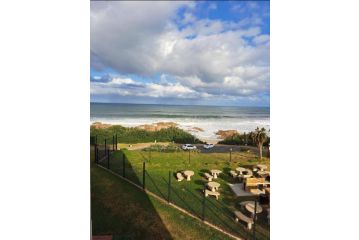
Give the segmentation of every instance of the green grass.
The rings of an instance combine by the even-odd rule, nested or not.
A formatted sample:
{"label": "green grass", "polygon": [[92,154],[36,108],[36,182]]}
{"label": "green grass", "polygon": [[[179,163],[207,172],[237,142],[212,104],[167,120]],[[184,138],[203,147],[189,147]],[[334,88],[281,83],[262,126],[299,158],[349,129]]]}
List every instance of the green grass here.
{"label": "green grass", "polygon": [[[167,199],[168,195],[168,191],[169,171],[171,171],[171,194],[170,198],[172,202],[198,216],[202,216],[203,196],[202,191],[206,181],[202,174],[212,169],[218,169],[223,171],[219,178],[215,180],[221,184],[220,190],[221,195],[218,201],[211,197],[206,198],[205,219],[210,222],[234,234],[247,238],[252,233],[248,231],[243,223],[237,223],[233,221],[233,211],[239,208],[239,202],[251,199],[236,197],[227,184],[227,182],[233,183],[233,179],[228,175],[228,171],[239,166],[243,166],[254,165],[258,163],[256,156],[250,152],[236,152],[232,153],[232,162],[229,164],[229,154],[225,153],[212,153],[208,154],[200,153],[191,153],[191,159],[189,163],[189,152],[182,152],[167,153],[151,152],[151,158],[149,152],[141,151],[131,151],[123,150],[127,158],[126,167],[126,177],[137,184],[142,185],[142,170],[143,162],[146,162],[146,188],[157,195]],[[266,213],[258,214],[258,223],[256,227],[256,233],[257,239],[269,239],[269,227],[266,221]],[[122,174],[123,167],[122,163],[123,153],[119,151],[113,154],[110,163],[110,168],[115,172]],[[187,181],[177,182],[174,173],[181,170],[193,170],[195,174],[190,182]],[[265,158],[260,163],[269,165],[269,160]]]}
{"label": "green grass", "polygon": [[[91,164],[91,206],[92,227],[93,235],[105,235],[109,234],[114,235],[114,239],[215,239],[231,239],[223,234],[188,216],[148,195],[120,178],[93,164]],[[93,162],[93,154],[92,157],[91,163]]]}

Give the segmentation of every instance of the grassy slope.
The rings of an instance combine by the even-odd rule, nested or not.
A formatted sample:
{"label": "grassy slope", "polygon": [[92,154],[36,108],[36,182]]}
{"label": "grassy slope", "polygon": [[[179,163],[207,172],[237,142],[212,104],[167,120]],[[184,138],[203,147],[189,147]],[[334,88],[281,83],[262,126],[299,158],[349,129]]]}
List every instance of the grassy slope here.
{"label": "grassy slope", "polygon": [[121,236],[121,239],[229,239],[228,237],[217,231],[210,228],[198,221],[191,218],[147,195],[124,181],[102,169],[91,164],[91,200],[92,222],[93,235],[112,234]]}
{"label": "grassy slope", "polygon": [[[242,200],[249,200],[236,198],[226,182],[233,182],[232,178],[229,177],[227,173],[230,169],[234,169],[240,165],[251,165],[259,163],[253,153],[232,153],[232,162],[228,163],[229,155],[225,153],[215,153],[209,154],[191,153],[191,162],[189,165],[187,152],[169,153],[165,153],[151,152],[151,160],[149,160],[149,153],[141,151],[124,151],[131,164],[133,171],[127,169],[131,166],[127,166],[126,175],[133,181],[142,184],[142,162],[146,160],[146,170],[150,176],[146,176],[146,188],[160,196],[166,198],[168,193],[167,189],[168,173],[170,171],[174,172],[187,169],[195,171],[195,174],[190,182],[185,181],[179,182],[175,181],[174,175],[172,178],[172,185],[176,193],[172,192],[171,197],[172,201],[178,205],[188,210],[193,210],[194,214],[201,215],[202,207],[202,189],[206,181],[201,174],[210,169],[221,169],[224,173],[216,181],[221,184],[220,190],[221,194],[219,201],[217,201],[213,198],[207,198],[208,206],[214,207],[206,211],[207,219],[220,226],[227,226],[229,231],[234,229],[234,233],[238,231],[243,236],[247,236],[248,232],[236,223],[233,222],[233,211],[238,209],[238,202]],[[269,228],[266,224],[266,213],[259,215],[259,219],[265,225],[258,225],[257,230],[259,239],[265,239],[269,238]],[[121,153],[115,153],[115,157],[111,162],[110,167],[114,172],[122,173]],[[263,159],[261,163],[269,165],[269,159]],[[224,211],[222,209],[229,209]]]}

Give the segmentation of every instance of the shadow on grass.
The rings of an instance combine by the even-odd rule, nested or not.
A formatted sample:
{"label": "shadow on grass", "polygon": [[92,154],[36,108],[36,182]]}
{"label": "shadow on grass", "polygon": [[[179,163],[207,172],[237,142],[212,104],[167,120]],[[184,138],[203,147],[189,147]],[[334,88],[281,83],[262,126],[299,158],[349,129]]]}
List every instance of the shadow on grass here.
{"label": "shadow on grass", "polygon": [[[146,169],[146,182],[145,180],[146,189],[167,200],[169,197],[171,202],[199,217],[202,218],[202,206],[204,194],[203,189],[204,184],[207,182],[204,177],[205,172],[209,173],[209,170],[204,168],[199,171],[201,179],[194,179],[194,189],[187,186],[185,179],[182,183],[177,183],[176,178],[177,171],[171,171],[171,177],[162,173],[159,175],[149,169],[149,173]],[[237,209],[233,206],[227,207],[233,204],[239,199],[226,196],[230,188],[223,184],[219,201],[212,196],[205,198],[205,219],[210,222],[232,233],[246,238],[251,235],[242,222],[236,223],[234,220],[234,210]],[[141,187],[143,183],[142,176],[142,160],[129,162],[125,155],[120,151],[115,151],[110,158],[110,169],[120,175],[124,176]],[[223,167],[223,172],[219,177],[226,182],[231,182],[232,178],[229,174],[230,167]],[[146,237],[146,239],[171,239],[171,235],[163,237]],[[157,219],[158,214],[150,202],[150,212],[155,211],[154,215]],[[129,239],[145,239],[140,236],[136,236],[135,238],[131,235]],[[135,199],[131,203],[139,204],[142,208],[142,203]],[[165,226],[159,226],[158,228],[168,232]],[[189,168],[188,167],[178,166],[177,168],[181,170]],[[146,229],[146,223],[141,223],[140,226]],[[171,187],[169,187],[168,177],[171,179]],[[164,225],[159,218],[160,225]],[[132,213],[128,218],[133,218]],[[128,191],[136,191],[134,188]],[[137,222],[132,224],[138,225]],[[140,222],[144,220],[141,218]],[[127,154],[131,157],[130,153]],[[119,198],[123,198],[121,195]]]}
{"label": "shadow on grass", "polygon": [[203,189],[204,184],[208,182],[207,181],[200,179],[196,179],[198,180],[194,180],[194,182],[196,185],[200,185],[202,188]]}
{"label": "shadow on grass", "polygon": [[[142,239],[173,239],[147,194],[139,189],[134,188],[134,187],[105,170],[98,167],[91,160],[91,208],[92,230],[92,235],[113,235],[113,239],[125,239],[129,240]],[[120,150],[112,153],[109,159],[109,164],[110,170],[120,175],[123,175],[128,178],[133,182],[139,185],[143,182],[138,176],[139,170],[134,169]],[[108,167],[107,158],[104,163],[100,162],[99,166]],[[90,155],[94,159],[93,150]]]}

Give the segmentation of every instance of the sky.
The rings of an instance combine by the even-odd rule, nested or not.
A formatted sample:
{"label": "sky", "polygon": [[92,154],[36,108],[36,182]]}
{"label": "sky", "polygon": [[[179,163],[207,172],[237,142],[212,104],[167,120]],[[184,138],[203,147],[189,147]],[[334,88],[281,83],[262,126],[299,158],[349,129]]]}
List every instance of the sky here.
{"label": "sky", "polygon": [[269,61],[270,53],[269,2],[265,1],[210,1],[206,2],[176,1],[131,2],[119,1],[108,2],[98,1],[91,3],[91,65],[90,82],[91,102],[137,103],[160,104],[199,105],[245,106],[269,106],[270,88],[270,79]]}

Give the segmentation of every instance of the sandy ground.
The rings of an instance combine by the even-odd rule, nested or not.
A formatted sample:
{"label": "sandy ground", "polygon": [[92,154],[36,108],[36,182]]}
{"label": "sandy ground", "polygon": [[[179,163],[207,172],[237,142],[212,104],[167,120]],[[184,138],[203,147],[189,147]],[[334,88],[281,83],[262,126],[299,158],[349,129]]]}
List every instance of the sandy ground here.
{"label": "sandy ground", "polygon": [[150,142],[148,143],[144,143],[128,144],[118,144],[118,148],[127,148],[129,150],[137,150],[141,149],[146,148],[152,145],[157,144],[161,145],[166,146],[170,143],[168,142],[161,142],[153,143],[155,142]]}
{"label": "sandy ground", "polygon": [[210,144],[216,144],[220,141],[224,139],[216,139],[218,140],[212,139],[200,139],[201,141],[206,142]]}

